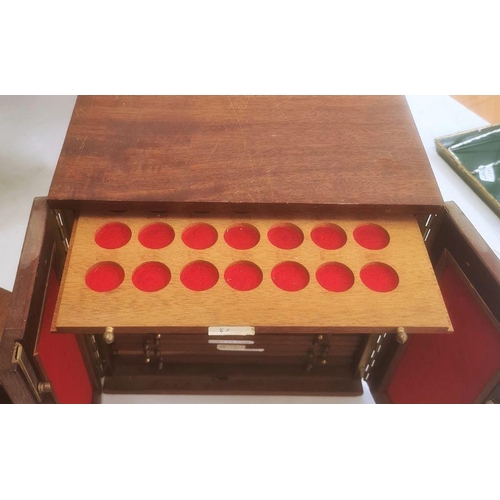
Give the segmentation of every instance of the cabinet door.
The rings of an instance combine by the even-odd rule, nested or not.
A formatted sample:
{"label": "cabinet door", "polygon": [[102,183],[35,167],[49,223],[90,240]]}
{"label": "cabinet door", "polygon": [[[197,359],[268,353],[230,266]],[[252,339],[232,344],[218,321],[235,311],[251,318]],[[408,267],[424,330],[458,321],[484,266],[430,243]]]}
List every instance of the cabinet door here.
{"label": "cabinet door", "polygon": [[67,245],[64,240],[64,222],[60,214],[48,209],[45,198],[36,198],[33,204],[17,274],[0,341],[0,380],[4,394],[14,403],[89,403],[96,400],[100,391],[100,382],[97,364],[93,360],[89,339],[80,338],[70,333],[55,334],[50,332]]}
{"label": "cabinet door", "polygon": [[489,401],[496,392],[500,379],[500,261],[454,203],[446,203],[446,211],[441,222],[435,229],[429,249],[438,280],[454,329],[454,333],[428,336],[412,336],[405,346],[387,345],[383,348],[378,370],[372,373],[372,380],[368,380],[375,398],[378,402],[405,403],[479,403]]}

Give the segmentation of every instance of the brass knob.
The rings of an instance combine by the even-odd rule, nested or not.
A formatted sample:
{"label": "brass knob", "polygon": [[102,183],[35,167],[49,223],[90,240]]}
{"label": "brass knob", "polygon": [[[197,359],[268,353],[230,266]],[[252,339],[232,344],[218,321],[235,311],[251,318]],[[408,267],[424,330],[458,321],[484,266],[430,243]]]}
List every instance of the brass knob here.
{"label": "brass knob", "polygon": [[114,328],[112,327],[106,327],[103,335],[103,339],[106,344],[112,344],[114,340]]}
{"label": "brass knob", "polygon": [[397,342],[401,344],[405,344],[406,343],[408,339],[408,335],[403,327],[398,327],[397,329],[397,333],[396,338]]}
{"label": "brass knob", "polygon": [[322,365],[326,365],[327,364],[327,360],[326,359],[322,359],[321,363]]}
{"label": "brass knob", "polygon": [[39,382],[37,388],[39,393],[48,393],[52,392],[51,382],[49,381],[45,381],[47,382]]}

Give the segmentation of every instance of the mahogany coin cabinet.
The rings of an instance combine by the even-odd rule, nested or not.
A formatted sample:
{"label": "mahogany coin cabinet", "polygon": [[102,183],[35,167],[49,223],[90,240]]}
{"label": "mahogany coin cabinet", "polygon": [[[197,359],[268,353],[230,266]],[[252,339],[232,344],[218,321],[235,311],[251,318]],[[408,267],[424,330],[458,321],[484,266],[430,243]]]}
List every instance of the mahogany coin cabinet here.
{"label": "mahogany coin cabinet", "polygon": [[495,400],[500,366],[500,274],[498,261],[454,205],[444,206],[404,97],[389,96],[81,96],[77,100],[48,197],[35,199],[13,292],[0,294],[3,326],[0,342],[1,397],[11,402],[99,402],[102,392],[152,394],[257,394],[360,395],[364,377],[378,402],[465,402]]}

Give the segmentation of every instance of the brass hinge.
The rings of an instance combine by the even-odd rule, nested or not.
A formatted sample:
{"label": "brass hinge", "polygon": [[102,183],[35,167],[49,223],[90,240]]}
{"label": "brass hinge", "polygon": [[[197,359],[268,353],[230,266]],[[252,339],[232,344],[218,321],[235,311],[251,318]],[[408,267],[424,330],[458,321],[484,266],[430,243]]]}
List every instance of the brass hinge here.
{"label": "brass hinge", "polygon": [[66,252],[68,252],[69,248],[69,240],[68,236],[61,212],[61,211],[56,209],[55,211],[54,209],[56,221],[60,232],[60,233]]}
{"label": "brass hinge", "polygon": [[17,364],[21,369],[37,401],[42,403],[41,394],[49,392],[52,390],[50,382],[40,382],[22,346],[18,341],[14,345],[12,359],[12,363]]}

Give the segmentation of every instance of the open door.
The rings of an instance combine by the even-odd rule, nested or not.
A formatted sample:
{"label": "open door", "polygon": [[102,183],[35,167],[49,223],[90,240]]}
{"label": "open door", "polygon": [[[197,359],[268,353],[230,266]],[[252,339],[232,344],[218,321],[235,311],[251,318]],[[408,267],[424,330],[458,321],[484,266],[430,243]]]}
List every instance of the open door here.
{"label": "open door", "polygon": [[12,294],[8,294],[9,306],[4,308],[5,319],[0,340],[0,380],[5,401],[15,403],[90,403],[98,400],[101,389],[99,369],[92,352],[91,341],[69,333],[55,334],[50,332],[67,245],[61,214],[48,209],[45,198],[37,198],[34,202]]}
{"label": "open door", "polygon": [[450,335],[412,336],[405,346],[385,346],[385,356],[378,360],[378,369],[371,373],[368,381],[376,402],[397,403],[468,403],[498,402],[500,387],[500,261],[454,203],[446,203],[446,212],[430,240],[429,250],[439,283],[455,332]]}

